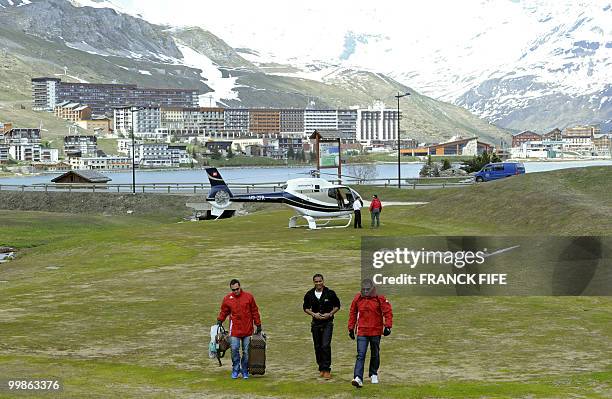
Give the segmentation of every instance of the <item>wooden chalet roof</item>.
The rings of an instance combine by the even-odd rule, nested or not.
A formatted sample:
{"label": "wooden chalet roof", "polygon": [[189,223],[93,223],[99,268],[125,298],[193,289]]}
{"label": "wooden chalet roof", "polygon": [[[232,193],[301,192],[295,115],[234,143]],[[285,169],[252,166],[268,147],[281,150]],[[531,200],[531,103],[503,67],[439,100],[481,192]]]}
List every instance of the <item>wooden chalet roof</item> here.
{"label": "wooden chalet roof", "polygon": [[96,171],[92,170],[71,170],[51,180],[55,183],[59,182],[68,176],[72,174],[77,175],[81,177],[91,183],[106,183],[112,179]]}

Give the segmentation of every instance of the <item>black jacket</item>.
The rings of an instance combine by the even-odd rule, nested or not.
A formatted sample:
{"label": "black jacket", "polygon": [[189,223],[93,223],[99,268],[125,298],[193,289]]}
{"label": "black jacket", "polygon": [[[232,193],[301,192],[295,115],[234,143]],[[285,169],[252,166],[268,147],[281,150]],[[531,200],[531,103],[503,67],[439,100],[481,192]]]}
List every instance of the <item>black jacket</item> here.
{"label": "black jacket", "polygon": [[[315,294],[315,288],[313,288],[306,293],[304,297],[303,310],[309,309],[313,312],[322,314],[331,312],[336,307],[340,308],[340,301],[335,292],[327,287],[324,287],[320,299],[317,298]],[[327,320],[318,320],[313,318],[313,323],[325,323],[333,320],[333,316]]]}

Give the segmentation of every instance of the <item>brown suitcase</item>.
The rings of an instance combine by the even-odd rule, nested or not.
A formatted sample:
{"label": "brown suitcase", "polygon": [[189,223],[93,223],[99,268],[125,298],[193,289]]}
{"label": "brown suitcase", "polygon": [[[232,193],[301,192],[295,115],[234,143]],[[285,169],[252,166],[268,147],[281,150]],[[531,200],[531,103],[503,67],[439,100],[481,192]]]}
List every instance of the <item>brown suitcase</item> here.
{"label": "brown suitcase", "polygon": [[251,336],[249,351],[248,372],[253,375],[261,375],[265,374],[266,362],[266,338],[265,334],[256,334]]}

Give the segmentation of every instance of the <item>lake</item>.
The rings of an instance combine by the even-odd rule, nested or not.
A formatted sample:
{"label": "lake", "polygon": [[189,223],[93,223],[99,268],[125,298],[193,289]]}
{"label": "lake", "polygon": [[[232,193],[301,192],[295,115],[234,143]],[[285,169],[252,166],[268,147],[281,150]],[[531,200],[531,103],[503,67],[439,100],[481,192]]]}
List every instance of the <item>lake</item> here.
{"label": "lake", "polygon": [[[304,177],[308,177],[311,167],[228,167],[219,169],[226,182],[233,183],[252,183],[283,182],[289,179]],[[184,169],[180,170],[136,170],[136,183],[195,183],[208,182],[204,169]],[[525,162],[526,173],[531,173],[579,167],[612,165],[612,160],[599,160],[595,161],[536,162]],[[0,184],[19,185],[28,185],[44,183],[50,183],[52,179],[62,174],[58,172],[31,176],[5,177],[0,179]],[[131,184],[132,180],[131,169],[122,171],[104,171],[100,172],[112,179],[111,184]],[[397,178],[397,165],[390,163],[376,164],[377,178]],[[417,178],[423,163],[401,163],[402,178]],[[323,170],[323,177],[334,179],[334,169]],[[344,175],[350,175],[350,165],[342,167]]]}

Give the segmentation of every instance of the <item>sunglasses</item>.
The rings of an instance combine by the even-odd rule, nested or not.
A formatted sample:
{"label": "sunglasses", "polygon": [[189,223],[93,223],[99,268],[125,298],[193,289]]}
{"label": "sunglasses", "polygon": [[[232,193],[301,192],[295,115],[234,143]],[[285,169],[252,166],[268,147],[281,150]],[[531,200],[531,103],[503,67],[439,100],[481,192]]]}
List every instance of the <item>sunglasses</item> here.
{"label": "sunglasses", "polygon": [[235,291],[239,291],[240,289],[240,287],[236,288],[233,288],[230,290]]}

